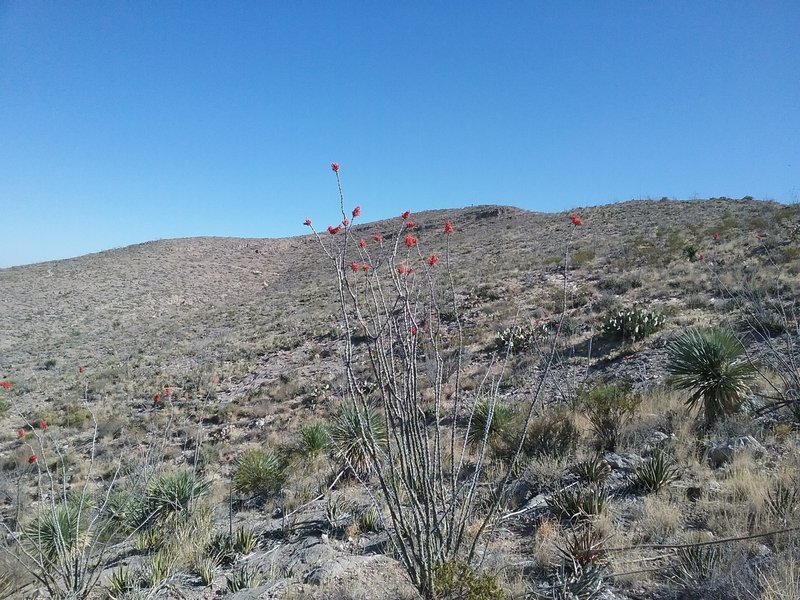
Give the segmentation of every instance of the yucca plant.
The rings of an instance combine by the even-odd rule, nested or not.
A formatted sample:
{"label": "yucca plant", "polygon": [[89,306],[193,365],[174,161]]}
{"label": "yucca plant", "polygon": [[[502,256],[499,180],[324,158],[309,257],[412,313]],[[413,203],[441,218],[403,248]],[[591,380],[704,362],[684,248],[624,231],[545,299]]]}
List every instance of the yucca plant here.
{"label": "yucca plant", "polygon": [[571,487],[555,492],[547,502],[555,516],[568,521],[581,521],[601,514],[608,504],[609,496],[608,490],[603,486],[594,484],[584,487]]}
{"label": "yucca plant", "polygon": [[110,600],[121,600],[136,588],[136,577],[133,571],[124,567],[120,567],[111,573],[108,584],[107,595]]}
{"label": "yucca plant", "polygon": [[352,405],[347,405],[342,408],[333,420],[330,433],[333,447],[333,455],[343,468],[350,468],[360,477],[368,476],[372,472],[371,447],[373,443],[379,446],[385,445],[387,441],[387,431],[385,423],[377,411],[371,408],[362,409]]}
{"label": "yucca plant", "polygon": [[589,483],[603,483],[611,472],[611,468],[606,460],[600,455],[596,455],[591,458],[577,463],[574,469],[575,474],[583,480]]}
{"label": "yucca plant", "polygon": [[233,547],[238,554],[247,555],[249,554],[257,547],[258,541],[252,529],[242,527],[237,529],[236,533],[234,534]]}
{"label": "yucca plant", "polygon": [[146,517],[152,526],[171,524],[190,518],[196,506],[197,500],[206,495],[209,489],[208,483],[189,470],[179,470],[175,471],[168,471],[155,475],[149,482],[147,488],[147,504]]}
{"label": "yucca plant", "polygon": [[678,471],[673,465],[667,454],[660,449],[656,449],[651,457],[635,469],[633,476],[633,483],[635,487],[649,493],[656,493],[673,481],[678,478]]}
{"label": "yucca plant", "polygon": [[63,562],[75,555],[87,542],[87,535],[88,515],[93,505],[91,499],[86,494],[76,494],[56,506],[42,510],[25,529],[23,540],[29,551],[36,555],[42,556],[49,562],[55,564]]}
{"label": "yucca plant", "polygon": [[689,390],[691,394],[685,403],[692,409],[702,402],[706,426],[710,425],[719,419],[734,413],[740,406],[742,401],[749,390],[749,383],[757,375],[756,366],[744,355],[745,348],[733,332],[727,329],[714,328],[702,330],[689,330],[668,346],[669,357],[667,367],[672,385],[679,389]]}
{"label": "yucca plant", "polygon": [[498,443],[509,435],[514,417],[513,410],[500,402],[495,402],[493,407],[489,400],[484,399],[477,402],[470,422],[467,439],[470,444],[477,445],[481,443],[488,431],[487,439],[490,445],[496,447]]}
{"label": "yucca plant", "polygon": [[255,448],[243,452],[237,459],[235,465],[235,473],[233,477],[233,489],[238,493],[264,497],[279,492],[285,480],[285,462],[279,454],[268,448]]}
{"label": "yucca plant", "polygon": [[329,439],[329,434],[326,426],[322,423],[311,423],[300,428],[298,450],[304,457],[314,457],[320,454],[327,448]]}
{"label": "yucca plant", "polygon": [[226,586],[229,592],[233,593],[238,591],[255,587],[259,584],[260,580],[257,572],[253,569],[242,566],[226,577]]}

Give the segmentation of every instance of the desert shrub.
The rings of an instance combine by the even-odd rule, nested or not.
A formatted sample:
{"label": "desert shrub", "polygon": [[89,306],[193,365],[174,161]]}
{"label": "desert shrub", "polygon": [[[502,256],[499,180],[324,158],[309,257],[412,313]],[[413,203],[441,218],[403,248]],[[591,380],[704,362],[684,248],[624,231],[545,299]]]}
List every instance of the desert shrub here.
{"label": "desert shrub", "polygon": [[678,472],[665,452],[657,448],[650,458],[636,468],[633,475],[633,483],[636,488],[648,493],[656,493],[673,481],[678,478]]}
{"label": "desert shrub", "polygon": [[241,527],[235,531],[233,542],[233,547],[236,552],[243,555],[249,555],[256,547],[258,542],[253,530],[249,528]]}
{"label": "desert shrub", "polygon": [[548,590],[546,595],[539,595],[535,597],[551,600],[599,600],[603,597],[604,589],[604,579],[606,572],[604,568],[594,564],[582,565],[578,563],[570,563],[566,562],[559,567],[555,575],[555,580]]}
{"label": "desert shrub", "polygon": [[214,565],[229,566],[235,562],[237,555],[234,538],[226,533],[214,533],[211,537],[205,549],[205,553],[208,558]]}
{"label": "desert shrub", "polygon": [[612,294],[621,295],[633,289],[641,288],[642,284],[642,280],[638,277],[629,275],[628,276],[618,277],[602,277],[597,283],[598,289]]}
{"label": "desert shrub", "polygon": [[80,429],[86,426],[93,416],[89,409],[72,404],[68,404],[63,407],[60,420],[56,421],[63,427],[76,428]]}
{"label": "desert shrub", "polygon": [[558,407],[547,410],[533,419],[529,426],[523,449],[526,456],[533,457],[544,457],[557,458],[564,457],[574,454],[581,436],[580,432],[570,411],[563,407]]}
{"label": "desert shrub", "polygon": [[551,334],[551,327],[546,323],[541,323],[537,325],[514,325],[503,330],[498,333],[496,339],[498,347],[505,351],[514,352],[524,352],[534,349]]}
{"label": "desert shrub", "polygon": [[660,330],[666,321],[662,313],[649,311],[642,309],[636,308],[634,309],[617,309],[609,312],[602,318],[602,327],[603,333],[611,337],[625,341],[639,341]]}
{"label": "desert shrub", "polygon": [[592,484],[584,487],[573,486],[562,489],[552,494],[548,500],[548,504],[554,516],[569,521],[581,521],[602,514],[608,504],[609,498],[609,492],[603,485]]}
{"label": "desert shrub", "polygon": [[235,471],[233,477],[233,489],[238,493],[253,496],[266,497],[279,491],[285,480],[285,463],[282,457],[276,452],[268,448],[254,448],[245,451],[236,458],[234,466]]}
{"label": "desert shrub", "polygon": [[794,516],[800,514],[800,479],[794,478],[786,480],[781,479],[774,483],[767,493],[766,502],[766,507],[771,517],[784,525],[793,522]]}
{"label": "desert shrub", "polygon": [[6,414],[10,408],[10,403],[4,398],[0,398],[0,416],[2,416]]}
{"label": "desert shrub", "polygon": [[467,564],[461,561],[451,560],[437,565],[434,571],[434,582],[435,598],[442,600],[500,600],[506,597],[495,576],[488,573],[478,573]]}
{"label": "desert shrub", "polygon": [[706,425],[710,425],[720,418],[730,415],[738,410],[744,397],[749,391],[749,383],[756,376],[756,368],[745,355],[745,348],[733,332],[727,329],[690,330],[682,335],[668,346],[669,356],[667,366],[671,384],[678,389],[690,390],[691,394],[685,402],[690,409],[702,403]]}
{"label": "desert shrub", "polygon": [[372,470],[372,460],[370,456],[370,448],[372,444],[384,445],[387,440],[387,431],[385,423],[377,411],[369,407],[361,408],[354,405],[348,405],[343,407],[333,419],[331,427],[331,437],[334,458],[338,461],[341,467],[352,469],[358,476],[368,476]]}
{"label": "desert shrub", "polygon": [[589,420],[594,434],[597,448],[604,451],[614,451],[618,443],[620,432],[626,421],[630,419],[641,402],[641,395],[633,392],[631,382],[623,379],[612,383],[598,381],[591,387],[581,387],[577,389],[577,394],[583,405],[586,415]]}

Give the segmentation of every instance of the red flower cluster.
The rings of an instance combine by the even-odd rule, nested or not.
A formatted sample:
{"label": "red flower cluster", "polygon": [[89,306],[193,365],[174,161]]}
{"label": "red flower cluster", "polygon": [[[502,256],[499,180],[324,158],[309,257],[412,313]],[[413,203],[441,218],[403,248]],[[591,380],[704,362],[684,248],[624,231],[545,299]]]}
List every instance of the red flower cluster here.
{"label": "red flower cluster", "polygon": [[410,234],[406,234],[404,241],[405,245],[409,248],[413,247],[417,245],[418,240],[416,237],[409,233]]}
{"label": "red flower cluster", "polygon": [[409,229],[412,229],[416,227],[416,223],[413,221],[408,221],[405,223],[405,227]]}
{"label": "red flower cluster", "polygon": [[715,233],[717,232],[713,233],[712,238],[713,241],[718,241],[719,237],[719,233]]}
{"label": "red flower cluster", "polygon": [[361,210],[360,206],[356,206],[352,211],[352,217],[355,218],[359,217],[361,214]]}
{"label": "red flower cluster", "polygon": [[161,395],[160,393],[156,393],[153,397],[153,401],[156,405],[157,404],[161,402]]}
{"label": "red flower cluster", "polygon": [[83,366],[79,366],[78,369],[79,374],[83,374],[85,371],[85,367]]}
{"label": "red flower cluster", "polygon": [[372,235],[372,237],[374,241],[379,243],[383,241],[383,237],[377,234]]}
{"label": "red flower cluster", "polygon": [[369,264],[365,263],[361,266],[362,271],[369,271],[371,267],[370,266]]}
{"label": "red flower cluster", "polygon": [[29,464],[33,464],[37,461],[37,457],[35,453],[34,453],[29,456],[28,461]]}
{"label": "red flower cluster", "polygon": [[411,213],[407,210],[402,213],[401,214],[401,218],[405,220],[406,219],[408,219]]}
{"label": "red flower cluster", "polygon": [[360,266],[357,262],[353,262],[350,266],[352,271],[354,272],[358,272],[360,268]]}
{"label": "red flower cluster", "polygon": [[402,275],[407,273],[409,271],[405,265],[401,263],[401,264],[398,265],[397,269],[398,273]]}
{"label": "red flower cluster", "polygon": [[312,222],[310,218],[306,218],[306,220],[302,223],[306,226],[309,226],[309,228],[312,224]]}
{"label": "red flower cluster", "polygon": [[331,164],[331,168],[333,172],[338,173],[340,166],[338,163],[334,162]]}
{"label": "red flower cluster", "polygon": [[350,221],[346,218],[342,220],[341,225],[347,227],[350,223]]}
{"label": "red flower cluster", "polygon": [[191,399],[190,398],[188,392],[185,392],[183,400],[187,402]]}
{"label": "red flower cluster", "polygon": [[756,234],[756,236],[755,236],[757,240],[757,241],[761,241],[762,240],[762,236],[760,234]]}
{"label": "red flower cluster", "polygon": [[2,380],[1,382],[0,380],[0,385],[3,389],[8,390],[12,387],[12,383],[10,381],[6,380]]}
{"label": "red flower cluster", "polygon": [[165,395],[166,397],[170,397],[171,395],[171,389],[168,385],[165,389]]}
{"label": "red flower cluster", "polygon": [[26,434],[25,435],[25,430],[22,428],[18,428],[17,433],[17,437],[20,439],[24,438]]}
{"label": "red flower cluster", "polygon": [[432,267],[437,265],[439,263],[439,259],[437,255],[433,254],[432,255],[428,257],[427,261],[428,265]]}
{"label": "red flower cluster", "polygon": [[581,226],[583,225],[582,221],[578,215],[576,214],[572,214],[570,218],[571,218],[571,221],[574,226]]}
{"label": "red flower cluster", "polygon": [[412,324],[410,331],[412,336],[416,336],[418,331],[418,330],[417,326]]}
{"label": "red flower cluster", "polygon": [[338,234],[341,230],[341,226],[334,227],[332,226],[328,226],[327,230],[330,235],[334,235]]}
{"label": "red flower cluster", "polygon": [[444,232],[445,234],[449,234],[453,233],[453,226],[452,222],[448,220],[448,221],[445,222],[444,228]]}
{"label": "red flower cluster", "polygon": [[363,239],[361,239],[358,244],[360,248],[366,248],[367,246],[367,242]]}
{"label": "red flower cluster", "polygon": [[41,419],[39,425],[40,429],[45,430],[48,428],[48,424],[46,420],[45,419]]}

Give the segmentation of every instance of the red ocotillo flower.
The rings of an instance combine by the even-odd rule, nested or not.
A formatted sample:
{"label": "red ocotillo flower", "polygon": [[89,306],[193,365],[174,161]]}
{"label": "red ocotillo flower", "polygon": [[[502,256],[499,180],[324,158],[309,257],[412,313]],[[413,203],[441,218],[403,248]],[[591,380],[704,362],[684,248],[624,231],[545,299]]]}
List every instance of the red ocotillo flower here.
{"label": "red ocotillo flower", "polygon": [[365,263],[361,266],[362,271],[369,271],[371,267],[369,264]]}
{"label": "red ocotillo flower", "polygon": [[328,226],[327,230],[330,235],[334,235],[338,234],[341,230],[341,226],[335,226],[337,227],[329,226]]}
{"label": "red ocotillo flower", "polygon": [[347,227],[350,223],[350,221],[346,218],[342,220],[341,225]]}
{"label": "red ocotillo flower", "polygon": [[405,227],[409,229],[412,229],[416,227],[416,223],[413,221],[408,221],[405,223]]}
{"label": "red ocotillo flower", "polygon": [[351,263],[350,267],[353,272],[358,272],[360,267],[360,265],[356,262],[352,262],[354,263]]}
{"label": "red ocotillo flower", "polygon": [[404,219],[408,219],[411,213],[407,210],[402,213],[401,214],[401,218]]}
{"label": "red ocotillo flower", "polygon": [[432,255],[428,257],[427,262],[431,267],[435,266],[438,264],[439,260],[438,256],[434,254],[432,254]]}
{"label": "red ocotillo flower", "polygon": [[45,419],[41,419],[39,424],[40,428],[40,429],[45,430],[48,428],[48,424],[46,420]]}
{"label": "red ocotillo flower", "polygon": [[190,398],[188,392],[185,392],[183,400],[187,402],[191,399]]}
{"label": "red ocotillo flower", "polygon": [[454,228],[452,222],[448,220],[448,221],[445,222],[444,228],[444,232],[445,234],[449,234],[453,233]]}
{"label": "red ocotillo flower", "polygon": [[373,234],[372,237],[373,240],[378,243],[382,242],[383,240],[382,236],[381,236],[377,234]]}
{"label": "red ocotillo flower", "polygon": [[165,389],[165,396],[170,397],[171,395],[171,389],[168,385]]}
{"label": "red ocotillo flower", "polygon": [[719,237],[719,233],[715,233],[717,232],[713,233],[712,238],[713,241],[718,241]]}
{"label": "red ocotillo flower", "polygon": [[331,164],[331,169],[336,173],[338,173],[340,166],[338,163],[334,162],[332,163]]}
{"label": "red ocotillo flower", "polygon": [[83,366],[79,366],[78,370],[79,374],[83,374],[85,371],[85,367]]}
{"label": "red ocotillo flower", "polygon": [[406,274],[408,271],[407,267],[404,264],[400,263],[397,268],[397,272],[401,275]]}
{"label": "red ocotillo flower", "polygon": [[33,453],[29,456],[28,461],[29,464],[33,464],[37,461],[37,457],[35,453]]}
{"label": "red ocotillo flower", "polygon": [[8,390],[12,387],[12,383],[10,381],[6,380],[2,380],[1,382],[0,380],[0,385],[3,389]]}
{"label": "red ocotillo flower", "polygon": [[361,239],[358,244],[360,248],[366,248],[367,246],[367,242],[363,239]]}
{"label": "red ocotillo flower", "polygon": [[361,214],[361,210],[360,205],[357,205],[352,211],[352,218],[356,218],[360,216]]}
{"label": "red ocotillo flower", "polygon": [[158,403],[160,403],[161,399],[161,395],[160,393],[156,393],[153,397],[153,402],[157,404]]}
{"label": "red ocotillo flower", "polygon": [[756,236],[755,236],[757,241],[761,241],[762,240],[762,236],[760,234],[756,234]]}
{"label": "red ocotillo flower", "polygon": [[704,252],[703,254],[702,252],[697,254],[697,260],[702,261],[704,260]]}
{"label": "red ocotillo flower", "polygon": [[25,437],[25,430],[22,428],[18,428],[17,433],[18,440],[19,439],[21,439]]}
{"label": "red ocotillo flower", "polygon": [[405,235],[404,241],[405,245],[410,248],[416,246],[418,241],[416,237],[409,233]]}
{"label": "red ocotillo flower", "polygon": [[306,226],[309,226],[309,228],[312,224],[312,222],[310,218],[306,218],[304,222],[302,223]]}
{"label": "red ocotillo flower", "polygon": [[571,221],[574,226],[580,226],[583,224],[581,218],[576,214],[572,214],[570,218],[571,218]]}
{"label": "red ocotillo flower", "polygon": [[226,462],[231,462],[233,459],[232,455],[230,454],[226,454],[225,457]]}
{"label": "red ocotillo flower", "polygon": [[412,336],[416,336],[418,331],[418,330],[417,326],[412,324],[410,331]]}

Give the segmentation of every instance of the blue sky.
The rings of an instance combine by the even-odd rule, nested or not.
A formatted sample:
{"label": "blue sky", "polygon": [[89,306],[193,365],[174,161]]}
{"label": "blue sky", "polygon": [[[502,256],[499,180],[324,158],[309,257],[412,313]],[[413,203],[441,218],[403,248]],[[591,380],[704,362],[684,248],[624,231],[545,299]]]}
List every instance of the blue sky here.
{"label": "blue sky", "polygon": [[154,239],[202,235],[271,237],[301,234],[306,215],[322,226],[336,219],[336,187],[328,164],[338,161],[349,204],[361,203],[365,221],[413,210],[495,203],[547,211],[646,197],[752,196],[796,203],[800,195],[800,1],[692,2],[490,2],[90,2],[0,1],[0,207],[4,224],[0,239],[0,267],[71,256]]}

